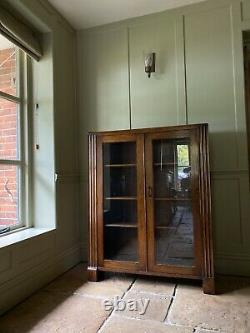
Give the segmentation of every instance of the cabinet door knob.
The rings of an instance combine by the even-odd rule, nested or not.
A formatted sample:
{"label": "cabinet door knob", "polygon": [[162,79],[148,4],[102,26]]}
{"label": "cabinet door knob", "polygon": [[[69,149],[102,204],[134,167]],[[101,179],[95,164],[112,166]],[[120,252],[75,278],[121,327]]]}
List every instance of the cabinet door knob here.
{"label": "cabinet door knob", "polygon": [[148,186],[148,197],[152,198],[152,195],[153,191],[151,186]]}

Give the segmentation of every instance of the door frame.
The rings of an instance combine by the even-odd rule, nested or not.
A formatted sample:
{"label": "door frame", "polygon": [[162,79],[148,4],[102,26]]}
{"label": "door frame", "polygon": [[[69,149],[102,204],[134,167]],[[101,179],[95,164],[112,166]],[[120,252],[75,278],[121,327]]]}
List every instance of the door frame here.
{"label": "door frame", "polygon": [[[145,148],[146,170],[146,189],[152,188],[152,195],[149,195],[148,190],[146,194],[147,220],[147,232],[148,254],[148,267],[149,271],[154,272],[170,274],[182,276],[202,276],[202,250],[203,246],[202,241],[202,228],[201,223],[202,219],[200,215],[200,180],[199,175],[200,167],[199,144],[199,134],[197,129],[181,129],[178,131],[169,131],[158,133],[153,133],[145,134]],[[191,198],[192,206],[193,220],[194,236],[194,266],[190,267],[169,265],[165,264],[156,264],[155,231],[154,204],[154,193],[153,158],[153,141],[161,139],[185,139],[189,137],[191,147],[190,151],[191,157],[191,164],[192,176],[191,180],[192,188],[192,200]]]}
{"label": "door frame", "polygon": [[[122,271],[146,271],[147,263],[146,221],[145,191],[145,178],[144,155],[144,134],[127,134],[111,135],[107,134],[97,137],[97,224],[98,246],[97,250],[98,254],[98,267],[109,270]],[[137,220],[138,258],[138,262],[124,261],[108,260],[104,258],[104,231],[103,208],[103,151],[102,147],[103,143],[118,143],[120,142],[136,142],[136,153],[137,175]]]}

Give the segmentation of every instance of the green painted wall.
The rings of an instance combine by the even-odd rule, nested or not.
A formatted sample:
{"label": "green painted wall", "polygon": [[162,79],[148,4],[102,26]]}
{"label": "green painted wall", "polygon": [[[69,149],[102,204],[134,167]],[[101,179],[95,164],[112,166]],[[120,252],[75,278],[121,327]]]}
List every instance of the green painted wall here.
{"label": "green painted wall", "polygon": [[[130,53],[129,51],[130,64],[131,86],[131,124],[133,128],[150,127],[154,127],[161,126],[163,122],[172,125],[182,124],[186,122],[185,98],[184,91],[183,44],[181,43],[183,36],[183,22],[180,18],[173,15],[169,15],[158,19],[150,21],[146,21],[141,24],[128,27]],[[144,55],[150,52],[156,52],[156,74],[149,79],[145,74],[143,69]]]}
{"label": "green painted wall", "polygon": [[243,21],[247,21],[250,20],[250,1],[248,0],[242,0],[242,17]]}
{"label": "green painted wall", "polygon": [[[240,4],[233,2],[218,4],[218,7],[214,9],[202,8],[194,13],[188,13],[185,18],[186,65],[187,71],[187,103],[189,123],[208,121],[210,128],[211,164],[212,176],[213,202],[213,216],[217,261],[220,265],[221,261],[229,260],[233,261],[236,255],[240,258],[250,255],[250,237],[248,224],[249,208],[243,201],[250,202],[248,183],[247,144],[245,112],[243,89],[243,81],[242,35],[240,29]],[[245,274],[249,267],[240,267],[239,272]],[[235,268],[231,262],[227,270],[233,272]],[[242,260],[236,260],[243,266]],[[223,272],[225,268],[218,267]]]}
{"label": "green painted wall", "polygon": [[235,170],[238,166],[236,131],[236,123],[235,96],[234,91],[235,87],[234,72],[235,67],[233,55],[232,35],[231,6],[226,6],[215,10],[201,10],[197,16],[197,13],[192,13],[185,16],[186,65],[187,71],[187,97],[188,119],[190,123],[199,122],[208,122],[210,127],[211,137],[211,160],[212,170]]}
{"label": "green painted wall", "polygon": [[[250,15],[249,0],[210,0],[202,3],[165,12],[125,21],[79,32],[78,37],[80,124],[80,153],[82,169],[82,189],[87,186],[87,153],[86,134],[88,130],[107,130],[174,125],[178,124],[208,122],[210,129],[211,162],[213,201],[213,222],[215,238],[216,268],[218,272],[250,275],[249,177],[247,159],[247,149],[242,41],[242,29],[246,29]],[[150,79],[144,74],[143,54],[151,51],[156,52],[157,70]],[[82,213],[86,211],[86,203]],[[86,192],[83,196],[86,202]]]}
{"label": "green painted wall", "polygon": [[78,46],[83,54],[82,59],[82,70],[84,74],[81,78],[84,87],[82,91],[86,110],[92,110],[86,114],[88,121],[88,128],[92,130],[96,129],[101,130],[109,129],[111,130],[129,128],[129,97],[128,88],[129,84],[128,61],[128,49],[127,51],[128,41],[127,30],[123,28],[118,28],[104,33],[101,31],[94,34],[87,34],[84,38],[84,42]]}

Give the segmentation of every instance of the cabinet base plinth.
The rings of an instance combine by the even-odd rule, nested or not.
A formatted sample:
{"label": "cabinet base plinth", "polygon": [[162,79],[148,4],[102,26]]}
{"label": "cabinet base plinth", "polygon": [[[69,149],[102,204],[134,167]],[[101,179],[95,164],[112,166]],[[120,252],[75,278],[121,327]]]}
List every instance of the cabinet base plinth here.
{"label": "cabinet base plinth", "polygon": [[216,295],[214,294],[216,294],[215,287],[215,279],[213,278],[205,278],[207,279],[203,279],[203,290],[204,294]]}
{"label": "cabinet base plinth", "polygon": [[97,282],[101,280],[103,275],[103,273],[97,270],[99,269],[92,267],[88,267],[87,271],[88,273],[88,281],[93,282]]}

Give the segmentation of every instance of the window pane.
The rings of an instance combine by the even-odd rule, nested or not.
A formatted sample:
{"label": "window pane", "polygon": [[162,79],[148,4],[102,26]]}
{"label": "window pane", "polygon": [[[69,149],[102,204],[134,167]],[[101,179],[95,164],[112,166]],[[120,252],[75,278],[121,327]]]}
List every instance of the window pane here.
{"label": "window pane", "polygon": [[0,90],[3,92],[13,95],[18,95],[17,91],[18,87],[17,62],[18,49],[14,44],[10,42],[4,37],[0,34]]}
{"label": "window pane", "polygon": [[0,159],[4,159],[15,160],[19,158],[18,140],[19,124],[19,119],[18,106],[16,103],[0,98]]}
{"label": "window pane", "polygon": [[0,165],[0,230],[4,226],[16,226],[19,222],[19,167],[10,165]]}

